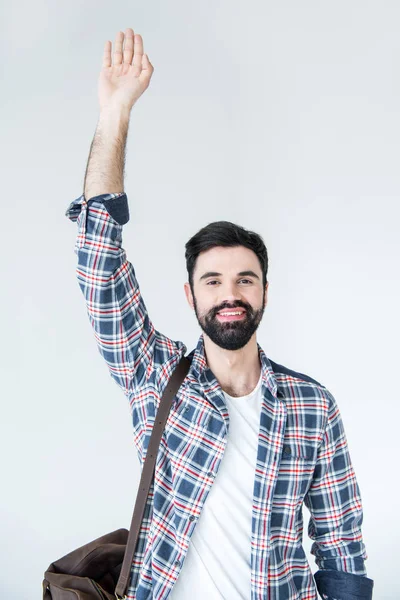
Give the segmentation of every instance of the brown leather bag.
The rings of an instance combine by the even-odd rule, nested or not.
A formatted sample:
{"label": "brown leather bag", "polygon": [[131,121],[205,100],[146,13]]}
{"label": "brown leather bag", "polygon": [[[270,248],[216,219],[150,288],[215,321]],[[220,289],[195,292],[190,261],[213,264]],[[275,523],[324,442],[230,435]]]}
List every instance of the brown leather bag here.
{"label": "brown leather bag", "polygon": [[105,535],[71,552],[50,565],[44,575],[43,586],[43,600],[105,600],[126,599],[126,590],[129,582],[131,567],[144,513],[146,502],[153,478],[156,459],[162,435],[173,400],[190,367],[190,359],[183,357],[174,371],[161,399],[150,439],[141,477],[129,532],[125,529],[120,529]]}

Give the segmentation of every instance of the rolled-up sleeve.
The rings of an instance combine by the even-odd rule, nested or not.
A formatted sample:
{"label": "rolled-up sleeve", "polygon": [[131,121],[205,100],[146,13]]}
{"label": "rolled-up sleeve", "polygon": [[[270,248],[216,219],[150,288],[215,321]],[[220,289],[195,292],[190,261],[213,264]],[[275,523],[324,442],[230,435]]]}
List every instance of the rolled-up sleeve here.
{"label": "rolled-up sleeve", "polygon": [[361,530],[363,515],[361,496],[350,456],[345,432],[340,412],[334,397],[326,390],[329,407],[322,441],[320,445],[312,482],[304,501],[310,512],[308,535],[314,542],[311,549],[319,569],[314,576],[319,593],[324,600],[334,598],[338,600],[368,600],[372,599],[373,580],[368,578],[364,561],[368,558]]}

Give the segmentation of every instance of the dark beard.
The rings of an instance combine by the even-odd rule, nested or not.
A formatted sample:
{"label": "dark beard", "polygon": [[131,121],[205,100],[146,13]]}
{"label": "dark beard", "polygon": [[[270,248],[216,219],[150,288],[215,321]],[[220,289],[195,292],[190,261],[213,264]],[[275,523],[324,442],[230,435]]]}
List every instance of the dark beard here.
{"label": "dark beard", "polygon": [[[198,312],[196,300],[193,292],[194,309],[199,324],[204,333],[217,345],[222,348],[228,350],[238,350],[244,347],[249,341],[261,322],[264,311],[265,291],[264,289],[262,305],[262,308],[255,310],[248,304],[238,301],[233,306],[225,304],[209,311],[205,316],[200,319]],[[242,320],[222,322],[217,319],[217,313],[225,309],[236,309],[241,308],[246,309],[246,316]]]}

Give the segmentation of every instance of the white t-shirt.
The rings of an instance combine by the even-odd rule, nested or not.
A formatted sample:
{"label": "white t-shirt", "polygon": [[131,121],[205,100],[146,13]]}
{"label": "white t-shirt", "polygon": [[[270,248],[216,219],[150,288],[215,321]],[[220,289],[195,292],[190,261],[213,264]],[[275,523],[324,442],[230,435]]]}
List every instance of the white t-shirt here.
{"label": "white t-shirt", "polygon": [[233,397],[224,392],[230,419],[230,425],[227,443],[220,467],[192,536],[182,570],[169,597],[173,600],[249,600],[251,596],[251,532],[253,495],[262,394],[262,374],[256,387],[250,394],[240,397]]}

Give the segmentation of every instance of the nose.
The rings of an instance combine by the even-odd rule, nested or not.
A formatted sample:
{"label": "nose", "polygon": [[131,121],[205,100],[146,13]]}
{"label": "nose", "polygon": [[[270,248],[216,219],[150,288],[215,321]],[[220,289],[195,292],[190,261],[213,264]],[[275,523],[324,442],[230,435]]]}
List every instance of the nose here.
{"label": "nose", "polygon": [[237,286],[233,284],[226,284],[220,287],[220,293],[219,304],[227,303],[232,304],[236,303],[238,300],[243,301],[241,293]]}

